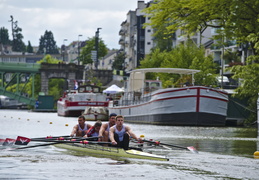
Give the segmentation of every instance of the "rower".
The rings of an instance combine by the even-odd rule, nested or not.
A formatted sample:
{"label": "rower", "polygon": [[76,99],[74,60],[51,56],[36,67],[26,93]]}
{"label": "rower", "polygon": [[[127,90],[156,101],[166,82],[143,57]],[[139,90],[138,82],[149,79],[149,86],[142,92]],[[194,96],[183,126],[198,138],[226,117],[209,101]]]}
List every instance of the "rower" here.
{"label": "rower", "polygon": [[94,125],[95,126],[93,126],[88,130],[86,135],[88,136],[86,137],[97,137],[95,138],[90,140],[93,141],[98,141],[99,132],[101,127],[102,123],[101,121],[97,121]]}
{"label": "rower", "polygon": [[117,115],[118,114],[112,113],[109,116],[109,122],[104,124],[102,124],[102,125],[99,132],[99,134],[100,138],[101,136],[100,141],[103,141],[108,142],[109,140],[109,133],[110,127],[114,126],[115,124],[115,119]]}
{"label": "rower", "polygon": [[84,115],[83,117],[82,115],[78,117],[78,124],[77,124],[74,126],[70,136],[72,137],[76,136],[77,137],[83,137],[83,136],[87,137],[87,134],[86,136],[88,129],[89,129],[93,126],[84,122],[86,121]]}
{"label": "rower", "polygon": [[122,123],[124,123],[124,117],[120,115],[118,116],[116,116],[116,121],[114,126],[110,128],[109,135],[111,141],[113,146],[120,147],[124,149],[124,150],[128,150],[129,148],[129,141],[130,137],[134,138],[135,140],[140,141],[141,139],[136,136],[132,131],[129,126],[126,126]]}

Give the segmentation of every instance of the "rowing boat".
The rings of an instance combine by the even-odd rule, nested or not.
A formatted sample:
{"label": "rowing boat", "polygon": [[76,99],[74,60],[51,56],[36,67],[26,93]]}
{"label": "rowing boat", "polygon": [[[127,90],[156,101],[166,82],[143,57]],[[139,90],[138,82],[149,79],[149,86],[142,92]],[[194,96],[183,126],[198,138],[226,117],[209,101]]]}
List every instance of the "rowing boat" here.
{"label": "rowing boat", "polygon": [[80,144],[76,143],[70,144],[65,143],[61,143],[59,144],[55,144],[56,147],[75,151],[82,152],[87,155],[98,155],[111,157],[123,157],[128,158],[145,159],[154,160],[165,161],[169,161],[169,159],[163,156],[153,154],[136,150],[132,149],[128,150],[125,150],[121,148],[112,147],[102,146],[94,144]]}

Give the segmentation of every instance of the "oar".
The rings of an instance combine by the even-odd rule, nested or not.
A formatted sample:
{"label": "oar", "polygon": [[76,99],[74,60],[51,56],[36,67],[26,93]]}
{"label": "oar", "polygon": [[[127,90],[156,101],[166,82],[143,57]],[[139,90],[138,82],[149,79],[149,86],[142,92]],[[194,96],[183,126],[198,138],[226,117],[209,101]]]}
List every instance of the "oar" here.
{"label": "oar", "polygon": [[68,135],[63,135],[65,136],[49,136],[36,138],[30,138],[33,139],[45,139],[43,138],[47,139],[50,139],[64,137],[62,138],[72,137]]}
{"label": "oar", "polygon": [[89,144],[113,144],[110,142],[106,142],[92,141],[83,140],[79,141],[75,140],[70,141],[56,140],[47,140],[49,141],[44,141],[47,142],[62,143],[74,143]]}
{"label": "oar", "polygon": [[86,137],[88,138],[80,137],[68,139],[56,138],[58,139],[31,139],[31,141],[46,142],[61,141],[73,141],[86,140],[97,139],[101,136],[96,136],[92,137]]}
{"label": "oar", "polygon": [[87,140],[81,141],[65,141],[58,140],[54,140],[50,141],[47,141],[52,143],[42,144],[32,146],[28,146],[19,148],[11,149],[14,150],[24,149],[38,147],[43,146],[47,146],[56,144],[69,143],[74,143],[89,144],[111,144],[109,145],[113,144],[110,142],[106,142],[90,141],[85,141]]}
{"label": "oar", "polygon": [[[31,139],[26,137],[18,136],[15,142],[15,145],[26,145],[31,141],[46,142],[56,142],[58,141],[63,142],[66,140],[62,137],[61,139],[61,137],[54,139],[56,138],[49,138],[45,139],[37,138],[33,138]],[[95,136],[93,137],[88,137],[86,138],[82,137],[75,139],[73,139],[73,143],[74,142],[78,140],[88,140],[92,139],[99,138],[99,136]]]}
{"label": "oar", "polygon": [[14,144],[15,143],[15,139],[7,138],[6,138],[3,143],[2,145],[5,146],[9,146]]}
{"label": "oar", "polygon": [[54,142],[52,143],[42,144],[31,146],[27,146],[13,149],[10,150],[15,150],[24,149],[38,147],[43,146],[47,146],[51,145],[58,144],[58,142]]}
{"label": "oar", "polygon": [[175,145],[170,144],[162,143],[158,141],[154,141],[142,139],[142,141],[152,143],[156,145],[163,145],[167,146],[172,147],[183,149],[189,150],[190,151],[194,153],[198,153],[198,151],[192,146],[186,147]]}
{"label": "oar", "polygon": [[0,144],[2,145],[4,143],[5,139],[0,139]]}

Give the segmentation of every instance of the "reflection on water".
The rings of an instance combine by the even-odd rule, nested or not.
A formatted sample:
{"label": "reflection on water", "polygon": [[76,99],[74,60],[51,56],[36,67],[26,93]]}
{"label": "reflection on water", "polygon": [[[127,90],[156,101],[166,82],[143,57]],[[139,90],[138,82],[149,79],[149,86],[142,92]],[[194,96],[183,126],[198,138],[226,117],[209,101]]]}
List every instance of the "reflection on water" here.
{"label": "reflection on water", "polygon": [[[132,124],[128,124],[137,135],[144,135],[146,139],[151,139],[160,141],[164,143],[183,146],[183,147],[194,146],[199,152],[199,154],[194,154],[187,150],[173,148],[166,149],[154,148],[149,150],[156,154],[165,155],[171,160],[168,162],[163,162],[146,160],[126,159],[97,158],[76,152],[69,151],[52,146],[46,146],[16,151],[9,151],[4,147],[0,146],[0,179],[38,179],[60,179],[64,180],[77,179],[125,179],[143,179],[147,180],[154,179],[202,179],[257,179],[259,175],[258,169],[259,165],[259,159],[253,159],[253,154],[258,148],[257,128],[242,128],[228,127],[224,128],[204,127],[197,127],[163,126]],[[19,135],[31,138],[37,137],[69,135],[73,127],[77,122],[77,118],[66,118],[57,116],[56,113],[36,113],[18,110],[0,110],[0,138],[15,138]],[[35,144],[35,142],[30,142],[29,145]],[[94,122],[87,122],[93,125]]]}

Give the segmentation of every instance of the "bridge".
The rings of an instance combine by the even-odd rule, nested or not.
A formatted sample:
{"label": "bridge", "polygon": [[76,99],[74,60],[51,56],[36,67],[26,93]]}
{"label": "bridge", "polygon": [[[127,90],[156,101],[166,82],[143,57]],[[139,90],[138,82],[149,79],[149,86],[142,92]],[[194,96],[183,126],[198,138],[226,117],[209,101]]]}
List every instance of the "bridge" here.
{"label": "bridge", "polygon": [[[85,73],[85,79],[91,79],[91,77],[96,77],[101,83],[105,85],[112,81],[113,77],[112,70],[96,70],[84,72],[84,65],[77,65],[72,63],[70,64],[62,64],[64,63],[56,64],[52,64],[44,63],[40,64],[32,63],[20,63],[0,62],[0,95],[5,95],[9,97],[17,100],[23,103],[34,106],[36,101],[34,92],[35,88],[35,75],[40,73],[41,79],[41,91],[44,95],[48,95],[48,80],[52,78],[62,78],[67,80],[67,89],[74,89],[74,80],[83,80],[83,74]],[[26,85],[31,85],[32,94],[29,98],[28,95],[24,93],[24,89]],[[15,92],[8,91],[7,88],[14,84],[16,84]],[[11,78],[7,81],[6,75],[9,73],[11,73]]]}
{"label": "bridge", "polygon": [[[35,86],[35,75],[40,73],[41,79],[41,91],[43,94],[48,95],[48,79],[53,78],[61,78],[68,79],[68,88],[72,90],[74,86],[74,82],[70,80],[82,79],[83,76],[84,66],[80,65],[72,64],[52,64],[44,63],[40,64],[30,63],[12,63],[0,62],[0,75],[1,79],[0,90],[0,95],[5,95],[9,97],[17,100],[23,103],[34,106],[36,101],[34,92]],[[32,93],[31,97],[24,93],[24,88],[30,81],[31,78],[31,87]],[[16,84],[16,88],[15,92],[7,91],[7,88],[11,86],[12,84]],[[9,72],[12,74],[8,83],[6,80],[6,76]]]}

